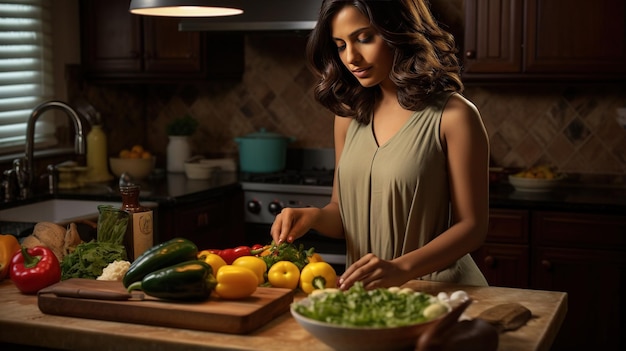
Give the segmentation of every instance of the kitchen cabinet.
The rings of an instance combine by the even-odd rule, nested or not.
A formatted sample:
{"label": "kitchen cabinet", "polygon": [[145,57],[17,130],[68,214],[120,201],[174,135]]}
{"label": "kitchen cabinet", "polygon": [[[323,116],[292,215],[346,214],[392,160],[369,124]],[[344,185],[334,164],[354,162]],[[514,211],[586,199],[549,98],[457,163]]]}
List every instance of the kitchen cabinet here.
{"label": "kitchen cabinet", "polygon": [[626,77],[626,4],[623,0],[553,0],[549,1],[531,0],[465,0],[465,23],[463,43],[464,81],[513,79],[530,80],[536,79],[547,80],[579,79],[584,80],[618,80]]}
{"label": "kitchen cabinet", "polygon": [[[178,30],[179,18],[143,16],[129,14],[127,0],[89,0],[80,2],[81,15],[82,45],[82,63],[84,74],[88,79],[136,82],[146,81],[153,82],[157,81],[174,82],[212,78],[239,78],[243,72],[243,35],[238,33],[182,32]],[[219,48],[218,52],[212,52],[213,48]]]}
{"label": "kitchen cabinet", "polygon": [[529,288],[529,261],[528,222],[529,212],[524,210],[491,209],[489,227],[486,242],[481,248],[471,254],[490,285],[520,288]]}
{"label": "kitchen cabinet", "polygon": [[568,313],[560,332],[551,350],[594,349],[603,344],[603,350],[621,350],[626,344],[623,334],[626,329],[626,304],[621,297],[626,296],[626,216],[547,210],[492,208],[490,212],[490,225],[485,245],[472,254],[490,285],[568,292]]}
{"label": "kitchen cabinet", "polygon": [[594,349],[601,345],[604,350],[622,350],[626,345],[623,334],[626,329],[626,302],[622,301],[626,293],[626,217],[595,214],[537,211],[533,213],[531,232],[535,240],[532,251],[531,288],[567,292],[569,304],[568,314],[552,350]]}
{"label": "kitchen cabinet", "polygon": [[159,242],[167,241],[175,237],[183,237],[190,240],[196,244],[200,250],[212,248],[225,248],[243,245],[245,241],[244,234],[243,192],[239,189],[226,192],[214,197],[178,204],[160,209],[159,229],[160,233]]}

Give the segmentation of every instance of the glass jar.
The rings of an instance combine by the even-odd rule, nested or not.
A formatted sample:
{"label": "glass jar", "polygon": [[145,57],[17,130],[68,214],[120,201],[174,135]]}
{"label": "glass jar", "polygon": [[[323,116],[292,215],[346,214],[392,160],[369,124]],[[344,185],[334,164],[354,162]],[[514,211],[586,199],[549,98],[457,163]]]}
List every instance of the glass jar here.
{"label": "glass jar", "polygon": [[153,211],[149,208],[140,205],[139,201],[140,187],[134,183],[129,185],[120,187],[120,192],[122,196],[122,205],[121,210],[126,211],[130,215],[128,228],[125,237],[125,245],[129,260],[132,262],[148,249],[153,246]]}

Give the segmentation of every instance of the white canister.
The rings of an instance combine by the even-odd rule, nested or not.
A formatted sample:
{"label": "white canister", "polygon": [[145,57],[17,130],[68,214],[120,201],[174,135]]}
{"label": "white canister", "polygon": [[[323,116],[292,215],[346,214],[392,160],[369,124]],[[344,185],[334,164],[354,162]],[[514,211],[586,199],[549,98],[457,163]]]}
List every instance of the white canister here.
{"label": "white canister", "polygon": [[188,136],[169,136],[169,142],[167,146],[167,172],[178,173],[184,172],[184,164],[185,160],[189,159],[191,155],[191,149]]}

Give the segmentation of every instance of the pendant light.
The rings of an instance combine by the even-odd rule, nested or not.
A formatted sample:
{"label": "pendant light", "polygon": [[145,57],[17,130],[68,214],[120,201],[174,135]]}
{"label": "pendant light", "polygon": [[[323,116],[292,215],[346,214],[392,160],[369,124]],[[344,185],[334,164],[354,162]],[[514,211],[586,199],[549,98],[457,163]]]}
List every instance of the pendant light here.
{"label": "pendant light", "polygon": [[140,15],[157,16],[182,17],[206,17],[229,16],[242,14],[244,10],[232,6],[234,1],[222,0],[131,0],[129,11],[134,14]]}

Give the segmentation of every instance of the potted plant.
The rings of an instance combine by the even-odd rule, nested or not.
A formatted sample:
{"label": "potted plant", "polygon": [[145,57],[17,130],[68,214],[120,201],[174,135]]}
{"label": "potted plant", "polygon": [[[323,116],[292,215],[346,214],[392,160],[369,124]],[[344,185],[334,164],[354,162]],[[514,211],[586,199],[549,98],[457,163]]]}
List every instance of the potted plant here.
{"label": "potted plant", "polygon": [[167,125],[167,132],[168,136],[190,136],[194,133],[197,128],[199,124],[197,120],[189,115],[185,115],[185,116],[175,119]]}
{"label": "potted plant", "polygon": [[167,125],[166,131],[169,137],[169,142],[167,146],[167,171],[170,172],[177,173],[184,172],[184,163],[191,155],[191,150],[189,141],[189,137],[195,132],[199,124],[198,121],[189,115],[185,115],[184,117],[177,118]]}

